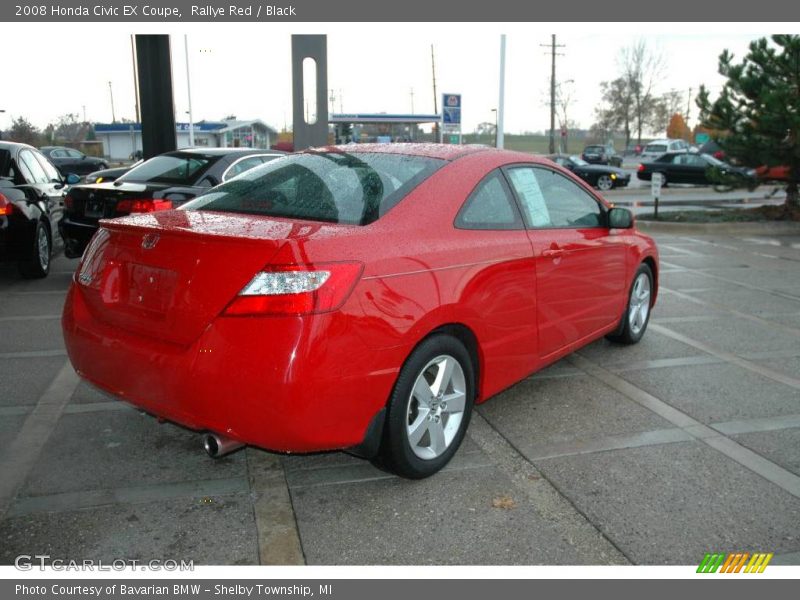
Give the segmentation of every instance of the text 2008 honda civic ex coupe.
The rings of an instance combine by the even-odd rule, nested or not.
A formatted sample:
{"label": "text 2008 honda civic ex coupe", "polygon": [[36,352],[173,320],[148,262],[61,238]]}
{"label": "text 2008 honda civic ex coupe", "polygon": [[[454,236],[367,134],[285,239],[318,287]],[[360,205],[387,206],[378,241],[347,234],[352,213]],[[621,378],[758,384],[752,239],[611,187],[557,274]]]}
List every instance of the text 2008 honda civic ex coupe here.
{"label": "text 2008 honda civic ex coupe", "polygon": [[658,258],[654,241],[635,230],[630,211],[609,206],[582,181],[547,160],[520,153],[470,146],[396,144],[329,147],[287,156],[253,169],[176,209],[102,221],[78,268],[64,308],[63,329],[70,359],[81,376],[98,387],[163,418],[206,432],[206,449],[216,456],[246,444],[286,453],[342,449],[370,458],[400,475],[417,479],[437,472],[452,458],[465,435],[473,406],[602,335],[623,343],[636,343],[645,332],[657,292]]}

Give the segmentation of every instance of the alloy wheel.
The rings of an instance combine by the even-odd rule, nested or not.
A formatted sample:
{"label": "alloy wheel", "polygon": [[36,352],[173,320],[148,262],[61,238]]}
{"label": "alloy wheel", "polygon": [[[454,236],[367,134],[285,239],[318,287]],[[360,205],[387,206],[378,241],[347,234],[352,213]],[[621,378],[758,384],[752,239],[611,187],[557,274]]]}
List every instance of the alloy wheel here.
{"label": "alloy wheel", "polygon": [[635,280],[630,296],[628,316],[631,333],[638,335],[646,325],[650,309],[651,286],[650,279],[646,273],[640,273]]}
{"label": "alloy wheel", "polygon": [[461,364],[451,355],[441,355],[432,359],[421,371],[417,377],[408,400],[406,415],[406,436],[411,449],[418,458],[425,460],[431,460],[440,456],[449,448],[459,431],[464,415],[466,399],[466,378]]}

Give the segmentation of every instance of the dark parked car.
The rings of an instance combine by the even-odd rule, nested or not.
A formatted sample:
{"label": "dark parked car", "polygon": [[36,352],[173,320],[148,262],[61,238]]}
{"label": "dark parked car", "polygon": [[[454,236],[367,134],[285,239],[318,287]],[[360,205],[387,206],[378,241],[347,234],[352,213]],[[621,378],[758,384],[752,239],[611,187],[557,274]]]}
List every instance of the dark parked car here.
{"label": "dark parked car", "polygon": [[610,166],[600,165],[593,165],[588,163],[577,156],[555,155],[550,155],[549,159],[574,173],[589,184],[603,191],[607,191],[616,187],[624,187],[628,185],[630,181],[630,174],[619,168]]}
{"label": "dark parked car", "polygon": [[109,166],[105,159],[89,156],[77,150],[65,147],[49,146],[43,146],[40,151],[48,157],[60,172],[65,175],[70,173],[74,173],[83,176],[91,172],[101,169],[107,169]]}
{"label": "dark parked car", "polygon": [[283,156],[281,152],[270,150],[219,148],[198,149],[194,148],[165,153],[145,161],[111,183],[87,184],[73,187],[65,200],[65,213],[59,224],[59,230],[65,244],[65,255],[69,258],[80,257],[96,229],[100,219],[123,216],[133,213],[145,213],[176,208],[201,193],[229,179],[254,167]]}
{"label": "dark parked car", "polygon": [[88,184],[95,183],[112,182],[143,162],[141,159],[131,165],[127,166],[103,169],[90,173],[85,177],[84,182]]}
{"label": "dark parked car", "polygon": [[616,153],[613,146],[607,144],[590,145],[585,147],[581,157],[585,162],[592,164],[600,164],[621,167],[622,161],[622,157]]}
{"label": "dark parked car", "polygon": [[44,277],[48,274],[58,220],[62,213],[66,186],[79,180],[78,175],[72,174],[65,179],[49,160],[36,149],[25,144],[0,141],[0,259],[17,261],[21,275],[31,278]]}
{"label": "dark parked car", "polygon": [[757,185],[757,178],[754,170],[730,165],[708,154],[689,152],[670,152],[662,155],[654,161],[640,164],[637,173],[637,178],[648,181],[652,180],[652,173],[661,173],[663,177],[663,185],[674,183],[705,185],[719,185],[735,179],[746,185]]}

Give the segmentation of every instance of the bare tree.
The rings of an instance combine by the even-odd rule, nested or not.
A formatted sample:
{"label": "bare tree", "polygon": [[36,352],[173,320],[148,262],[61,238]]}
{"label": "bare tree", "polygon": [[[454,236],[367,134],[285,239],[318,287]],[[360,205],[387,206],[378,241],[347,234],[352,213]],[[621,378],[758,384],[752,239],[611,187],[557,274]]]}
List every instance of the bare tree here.
{"label": "bare tree", "polygon": [[594,136],[602,136],[601,141],[605,141],[612,134],[616,131],[620,131],[624,134],[626,148],[630,143],[632,127],[635,121],[634,100],[628,81],[625,77],[620,77],[612,81],[601,83],[603,105],[596,110],[596,122],[592,129]]}
{"label": "bare tree", "polygon": [[649,47],[646,41],[642,39],[620,51],[618,62],[625,81],[629,89],[633,109],[634,123],[637,135],[637,143],[641,144],[643,130],[647,127],[652,118],[657,103],[654,90],[665,68],[663,55]]}

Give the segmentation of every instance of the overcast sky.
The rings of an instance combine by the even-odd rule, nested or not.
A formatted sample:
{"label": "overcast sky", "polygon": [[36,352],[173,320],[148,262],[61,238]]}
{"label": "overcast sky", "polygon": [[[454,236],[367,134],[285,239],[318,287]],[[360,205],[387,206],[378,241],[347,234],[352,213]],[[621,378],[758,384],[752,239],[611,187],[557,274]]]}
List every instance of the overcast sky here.
{"label": "overcast sky", "polygon": [[[725,47],[742,57],[750,41],[777,29],[762,25],[686,24],[451,24],[377,23],[280,26],[268,24],[221,23],[173,26],[147,25],[132,31],[129,24],[4,25],[3,48],[26,48],[24,52],[4,62],[0,99],[0,129],[7,129],[12,117],[24,116],[41,128],[64,113],[76,113],[94,122],[111,122],[110,80],[112,84],[116,117],[135,117],[130,34],[171,32],[176,120],[186,122],[188,105],[183,33],[188,34],[193,113],[195,120],[217,120],[231,113],[242,119],[259,118],[278,129],[291,124],[290,33],[326,33],[328,37],[329,88],[334,90],[336,111],[355,112],[411,112],[412,108],[418,113],[432,113],[434,108],[431,75],[431,43],[435,49],[438,92],[463,93],[464,131],[472,131],[479,122],[494,120],[491,110],[498,103],[499,32],[507,32],[506,79],[506,132],[541,131],[549,126],[549,58],[546,54],[551,32],[557,34],[563,55],[557,58],[557,80],[571,86],[575,98],[570,117],[583,127],[589,127],[600,98],[600,83],[617,77],[619,49],[643,39],[664,57],[665,70],[657,91],[696,91],[701,82],[718,92],[723,80],[717,73],[718,56]],[[32,36],[60,39],[59,43],[29,43]],[[690,117],[697,115],[692,102]]]}

